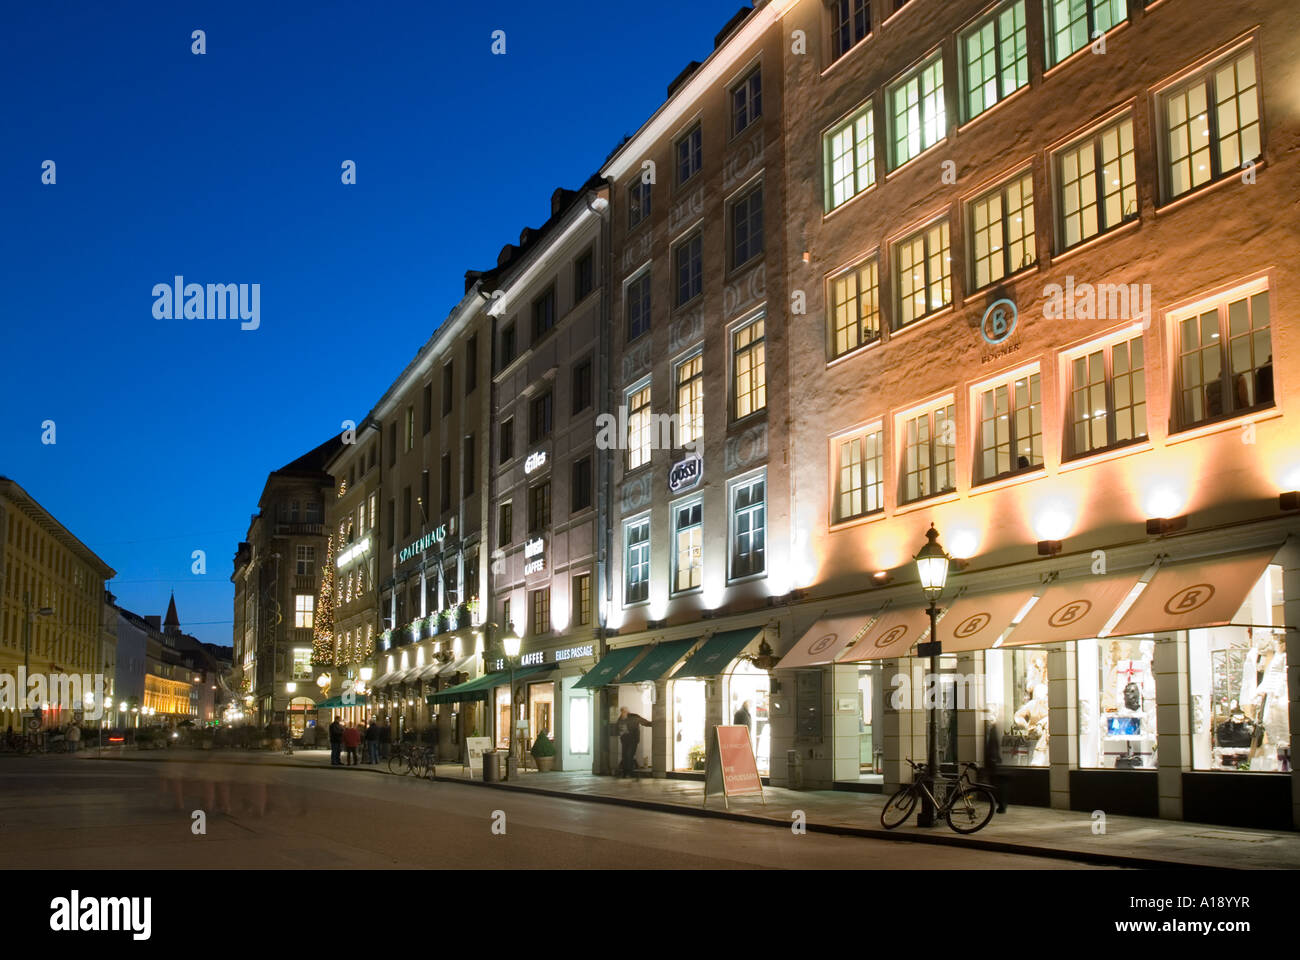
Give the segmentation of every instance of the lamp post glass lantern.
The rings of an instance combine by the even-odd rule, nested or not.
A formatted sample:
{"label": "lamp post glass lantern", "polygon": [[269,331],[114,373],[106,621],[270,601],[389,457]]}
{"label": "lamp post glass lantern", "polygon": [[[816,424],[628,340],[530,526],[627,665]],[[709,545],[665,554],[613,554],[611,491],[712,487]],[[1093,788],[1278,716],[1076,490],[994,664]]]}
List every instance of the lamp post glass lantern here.
{"label": "lamp post glass lantern", "polygon": [[937,634],[937,622],[940,611],[935,603],[942,593],[946,580],[950,558],[938,542],[938,532],[932,524],[926,534],[927,542],[915,558],[921,587],[929,603],[927,611],[930,622],[929,642],[926,646],[930,655],[929,677],[923,688],[930,696],[927,721],[927,756],[926,773],[930,786],[930,793],[922,792],[922,802],[917,821],[917,827],[929,827],[935,824],[935,810],[929,794],[933,794],[938,775],[937,738],[937,705],[941,646]]}
{"label": "lamp post glass lantern", "polygon": [[514,687],[515,667],[522,646],[522,637],[514,625],[510,624],[506,628],[502,639],[504,651],[510,668],[510,685],[509,689],[510,719],[508,734],[508,751],[506,761],[506,768],[505,779],[509,781],[511,766],[516,763],[514,755],[514,734],[516,722],[517,706],[515,702],[515,691]]}

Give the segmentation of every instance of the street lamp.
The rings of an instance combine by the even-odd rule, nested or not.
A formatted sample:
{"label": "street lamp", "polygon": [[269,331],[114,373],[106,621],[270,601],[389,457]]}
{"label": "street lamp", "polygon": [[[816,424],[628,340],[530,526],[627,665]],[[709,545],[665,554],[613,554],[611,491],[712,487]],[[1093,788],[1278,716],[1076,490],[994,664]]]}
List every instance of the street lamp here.
{"label": "street lamp", "polygon": [[930,790],[922,793],[922,802],[917,821],[917,827],[933,827],[935,811],[929,795],[934,792],[938,771],[937,746],[937,722],[936,713],[938,692],[939,660],[942,649],[937,633],[937,621],[940,611],[936,604],[945,585],[950,558],[938,543],[938,532],[932,524],[926,534],[927,543],[915,557],[921,587],[929,603],[930,637],[928,643],[918,645],[918,656],[930,656],[930,682],[935,684],[928,709],[927,750],[927,774]]}
{"label": "street lamp", "polygon": [[296,682],[290,681],[285,683],[285,688],[287,697],[284,726],[285,734],[285,755],[292,755],[293,751],[292,746],[291,711],[292,698],[297,686]]}
{"label": "street lamp", "polygon": [[511,709],[510,714],[509,737],[509,744],[506,768],[506,780],[510,779],[510,765],[515,762],[514,751],[514,734],[517,706],[515,702],[514,675],[516,662],[521,649],[522,637],[512,623],[506,629],[502,640],[507,660],[510,666],[510,685],[509,692]]}

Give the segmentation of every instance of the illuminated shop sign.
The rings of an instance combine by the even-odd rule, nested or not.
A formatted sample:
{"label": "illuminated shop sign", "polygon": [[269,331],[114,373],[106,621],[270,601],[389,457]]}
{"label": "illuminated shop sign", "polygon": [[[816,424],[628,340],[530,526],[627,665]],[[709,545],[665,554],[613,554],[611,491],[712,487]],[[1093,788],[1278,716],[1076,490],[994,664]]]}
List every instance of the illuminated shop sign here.
{"label": "illuminated shop sign", "polygon": [[544,650],[531,652],[521,656],[519,666],[529,666],[542,665],[548,662],[559,663],[574,659],[593,656],[594,648],[591,644],[569,647],[549,652]]}
{"label": "illuminated shop sign", "polygon": [[529,574],[539,572],[545,569],[545,563],[543,554],[545,545],[543,539],[539,537],[525,542],[524,551],[526,560],[524,573]]}
{"label": "illuminated shop sign", "polygon": [[545,651],[537,651],[527,654],[523,654],[520,659],[520,665],[525,666],[538,665],[543,663],[545,659]]}
{"label": "illuminated shop sign", "polygon": [[585,645],[561,649],[555,651],[555,662],[562,662],[571,659],[593,656],[593,644]]}
{"label": "illuminated shop sign", "polygon": [[401,550],[399,557],[399,562],[404,562],[413,556],[427,550],[431,547],[444,541],[446,537],[446,525],[444,524],[433,531],[424,535]]}
{"label": "illuminated shop sign", "polygon": [[535,451],[526,458],[524,466],[524,473],[530,474],[545,465],[547,461],[547,453],[544,451]]}
{"label": "illuminated shop sign", "polygon": [[669,472],[668,480],[670,491],[674,493],[691,487],[698,483],[702,476],[702,457],[697,454],[692,454],[672,466]]}

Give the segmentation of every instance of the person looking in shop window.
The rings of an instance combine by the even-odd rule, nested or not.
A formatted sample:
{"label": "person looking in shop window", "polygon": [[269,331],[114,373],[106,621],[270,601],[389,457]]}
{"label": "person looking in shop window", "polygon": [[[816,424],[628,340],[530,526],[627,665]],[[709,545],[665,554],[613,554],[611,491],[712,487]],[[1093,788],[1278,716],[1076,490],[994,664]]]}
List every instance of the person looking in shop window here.
{"label": "person looking in shop window", "polygon": [[620,777],[628,777],[635,776],[636,761],[635,754],[640,738],[640,726],[651,727],[652,723],[639,715],[629,712],[626,707],[621,707],[615,727],[620,740],[622,751]]}

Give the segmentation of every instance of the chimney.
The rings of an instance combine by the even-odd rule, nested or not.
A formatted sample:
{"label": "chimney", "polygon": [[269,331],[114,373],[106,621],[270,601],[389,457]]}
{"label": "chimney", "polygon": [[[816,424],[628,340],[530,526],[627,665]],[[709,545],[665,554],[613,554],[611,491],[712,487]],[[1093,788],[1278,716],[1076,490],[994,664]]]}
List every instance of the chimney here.
{"label": "chimney", "polygon": [[148,624],[154,631],[161,632],[161,616],[157,615],[146,615],[144,618]]}

